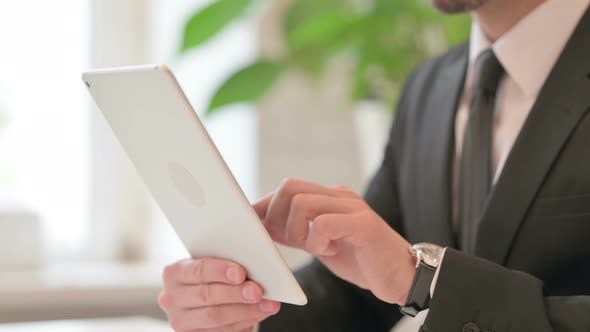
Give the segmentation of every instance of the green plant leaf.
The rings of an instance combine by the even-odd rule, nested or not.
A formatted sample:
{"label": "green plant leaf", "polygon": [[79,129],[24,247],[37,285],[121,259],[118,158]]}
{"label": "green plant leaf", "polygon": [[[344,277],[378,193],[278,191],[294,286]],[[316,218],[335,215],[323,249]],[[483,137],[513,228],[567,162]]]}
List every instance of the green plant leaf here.
{"label": "green plant leaf", "polygon": [[242,15],[252,2],[252,0],[218,0],[199,11],[191,17],[185,26],[180,52],[183,53],[199,46],[214,36],[237,18]]}
{"label": "green plant leaf", "polygon": [[206,112],[209,115],[220,109],[221,107],[236,103],[247,102],[254,102],[264,95],[278,78],[282,71],[283,67],[281,64],[265,60],[260,60],[239,70],[226,80],[216,92],[211,100]]}
{"label": "green plant leaf", "polygon": [[[281,18],[283,35],[286,39],[286,51],[280,64],[262,60],[244,68],[235,73],[221,85],[211,100],[206,113],[211,114],[229,104],[256,101],[266,93],[284,70],[289,69],[300,70],[314,78],[321,78],[326,67],[334,57],[345,55],[353,59],[354,66],[349,74],[352,85],[351,98],[355,99],[374,98],[389,102],[396,101],[398,90],[406,76],[421,62],[432,55],[428,37],[431,31],[442,32],[442,42],[452,46],[468,38],[470,24],[468,15],[447,17],[436,12],[428,1],[418,0],[292,0]],[[213,37],[232,22],[243,16],[246,11],[257,10],[256,4],[268,3],[268,0],[217,0],[190,18],[185,28],[181,53],[199,46]]]}
{"label": "green plant leaf", "polygon": [[288,37],[289,43],[292,49],[298,49],[310,45],[315,45],[322,44],[325,46],[334,42],[345,41],[350,37],[350,32],[355,30],[356,25],[361,21],[362,17],[357,15],[334,13],[327,13],[327,14],[315,17],[289,32]]}
{"label": "green plant leaf", "polygon": [[331,13],[350,13],[354,12],[356,0],[324,0],[320,1],[316,0],[294,0],[290,4],[282,19],[284,31],[290,31],[310,20],[313,20],[315,17]]}

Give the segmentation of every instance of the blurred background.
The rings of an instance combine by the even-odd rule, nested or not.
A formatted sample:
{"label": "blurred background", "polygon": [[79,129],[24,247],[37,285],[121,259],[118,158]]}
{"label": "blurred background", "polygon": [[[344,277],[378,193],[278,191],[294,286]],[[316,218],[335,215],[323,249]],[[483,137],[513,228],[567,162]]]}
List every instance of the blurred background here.
{"label": "blurred background", "polygon": [[[0,327],[9,322],[138,316],[164,318],[157,305],[162,265],[187,256],[82,84],[80,73],[87,69],[166,62],[173,70],[250,201],[275,188],[284,177],[300,178],[328,185],[345,185],[361,193],[380,161],[399,90],[405,77],[421,62],[468,38],[470,22],[466,16],[443,17],[432,10],[428,1],[413,0],[59,0],[0,1]],[[304,253],[282,248],[291,267],[296,268],[309,260]]]}

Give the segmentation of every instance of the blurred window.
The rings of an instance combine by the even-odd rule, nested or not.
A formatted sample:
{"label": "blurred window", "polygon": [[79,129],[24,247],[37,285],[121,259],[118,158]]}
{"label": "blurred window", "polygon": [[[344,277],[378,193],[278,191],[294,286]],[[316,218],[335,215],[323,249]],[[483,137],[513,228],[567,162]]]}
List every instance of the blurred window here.
{"label": "blurred window", "polygon": [[28,207],[40,216],[44,239],[50,256],[67,256],[82,248],[86,242],[89,216],[88,197],[89,192],[88,165],[88,106],[84,88],[79,78],[82,71],[87,68],[89,27],[88,10],[89,0],[20,0],[0,2],[0,66],[0,200],[12,202]]}
{"label": "blurred window", "polygon": [[[92,193],[105,193],[99,187],[115,185],[97,182],[92,177],[92,159],[112,156],[91,156],[99,152],[90,150],[102,138],[91,133],[92,103],[79,75],[91,66],[92,50],[115,59],[123,52],[138,52],[138,50],[104,49],[91,38],[93,30],[110,28],[103,23],[116,11],[123,10],[128,6],[150,10],[149,23],[144,28],[150,31],[126,31],[149,37],[150,48],[144,56],[149,62],[170,64],[197,111],[202,111],[218,86],[232,73],[257,58],[257,38],[255,17],[234,23],[206,45],[183,56],[177,56],[185,22],[199,9],[213,1],[207,0],[185,0],[171,1],[159,0],[123,2],[120,7],[110,3],[106,12],[97,12],[92,0],[50,0],[0,1],[0,57],[2,69],[0,73],[0,207],[6,202],[14,202],[31,210],[40,216],[47,258],[52,259],[101,257],[101,248],[112,246],[110,241],[121,241],[121,232],[127,232],[126,227],[94,218]],[[248,197],[253,200],[256,196],[256,116],[253,106],[233,105],[204,121],[214,141]],[[137,240],[171,244],[169,252],[173,257],[183,250],[160,213],[149,239]],[[105,206],[115,212],[120,202],[112,199]],[[132,220],[131,227],[145,227],[146,220]],[[149,255],[160,255],[167,248],[157,247]],[[146,232],[137,232],[137,237],[144,237]]]}

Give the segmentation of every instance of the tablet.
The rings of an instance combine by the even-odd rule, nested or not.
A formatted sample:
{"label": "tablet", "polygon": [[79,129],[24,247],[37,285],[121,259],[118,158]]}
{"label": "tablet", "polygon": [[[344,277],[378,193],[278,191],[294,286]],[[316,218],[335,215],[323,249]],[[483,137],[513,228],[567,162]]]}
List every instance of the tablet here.
{"label": "tablet", "polygon": [[182,242],[192,257],[215,257],[234,261],[244,266],[250,279],[260,284],[264,292],[263,298],[298,305],[305,305],[307,300],[305,295],[207,133],[171,71],[163,64],[96,70],[83,73],[82,78],[90,93],[143,180]]}

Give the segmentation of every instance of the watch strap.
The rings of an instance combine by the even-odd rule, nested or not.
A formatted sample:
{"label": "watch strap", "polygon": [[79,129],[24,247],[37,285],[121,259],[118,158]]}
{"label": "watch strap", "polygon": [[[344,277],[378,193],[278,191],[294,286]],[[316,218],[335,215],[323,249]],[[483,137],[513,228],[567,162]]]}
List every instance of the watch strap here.
{"label": "watch strap", "polygon": [[437,269],[422,262],[418,265],[415,276],[405,305],[400,307],[400,311],[405,315],[415,317],[419,312],[429,308],[429,304],[431,297],[430,290],[433,279]]}

